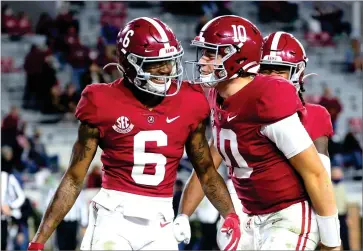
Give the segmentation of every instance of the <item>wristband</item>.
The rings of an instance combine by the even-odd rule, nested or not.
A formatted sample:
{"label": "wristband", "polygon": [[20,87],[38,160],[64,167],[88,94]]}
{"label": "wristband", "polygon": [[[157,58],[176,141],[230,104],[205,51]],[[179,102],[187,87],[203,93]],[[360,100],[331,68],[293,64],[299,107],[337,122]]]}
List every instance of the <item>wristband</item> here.
{"label": "wristband", "polygon": [[28,248],[28,250],[43,250],[44,248],[44,244],[40,243],[32,242],[30,242]]}
{"label": "wristband", "polygon": [[320,236],[321,242],[322,244],[328,247],[336,247],[340,246],[341,242],[340,235],[340,224],[338,216],[338,211],[335,215],[329,216],[320,216],[316,214],[318,227],[319,229]]}

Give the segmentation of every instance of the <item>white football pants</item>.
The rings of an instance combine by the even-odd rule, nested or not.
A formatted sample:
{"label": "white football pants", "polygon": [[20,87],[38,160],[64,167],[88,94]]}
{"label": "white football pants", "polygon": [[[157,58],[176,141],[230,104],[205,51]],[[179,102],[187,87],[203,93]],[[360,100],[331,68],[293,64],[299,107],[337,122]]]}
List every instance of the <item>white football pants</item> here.
{"label": "white football pants", "polygon": [[119,210],[111,211],[94,202],[91,202],[90,207],[90,221],[81,245],[81,250],[178,250],[178,244],[173,234],[172,225],[173,227],[172,220],[167,221],[162,217],[153,220],[126,216]]}
{"label": "white football pants", "polygon": [[[306,201],[294,204],[289,207],[274,213],[259,215],[247,215],[242,210],[242,205],[236,194],[231,194],[231,196],[233,203],[241,222],[241,239],[239,244],[237,250],[315,250],[320,240],[318,228],[315,213],[310,204]],[[222,225],[223,218],[221,218],[221,223]]]}
{"label": "white football pants", "polygon": [[172,198],[157,198],[127,193],[102,188],[97,195],[93,198],[89,208],[89,223],[81,245],[81,250],[178,250],[178,245],[173,233],[173,221],[174,213],[172,207]]}

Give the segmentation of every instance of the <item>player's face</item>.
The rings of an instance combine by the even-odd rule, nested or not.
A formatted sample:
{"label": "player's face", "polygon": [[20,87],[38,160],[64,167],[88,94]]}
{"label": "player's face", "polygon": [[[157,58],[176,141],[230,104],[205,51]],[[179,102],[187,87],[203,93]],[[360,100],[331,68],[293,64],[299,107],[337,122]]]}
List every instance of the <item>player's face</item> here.
{"label": "player's face", "polygon": [[[164,61],[148,63],[143,66],[143,70],[146,72],[150,73],[152,75],[168,76],[172,75],[173,68],[175,68],[175,64],[176,64],[175,60],[166,60],[168,61]],[[150,80],[156,84],[165,84],[165,78],[162,78],[152,77]]]}
{"label": "player's face", "polygon": [[199,60],[200,65],[201,64],[200,68],[200,72],[202,75],[206,75],[210,74],[214,72],[214,65],[217,64],[222,64],[222,56],[220,55],[216,55],[216,51],[214,50],[203,49],[201,52],[202,52],[201,57]]}
{"label": "player's face", "polygon": [[288,80],[289,78],[290,70],[288,68],[282,67],[265,66],[261,65],[260,72],[261,74],[268,75],[273,75],[282,77]]}

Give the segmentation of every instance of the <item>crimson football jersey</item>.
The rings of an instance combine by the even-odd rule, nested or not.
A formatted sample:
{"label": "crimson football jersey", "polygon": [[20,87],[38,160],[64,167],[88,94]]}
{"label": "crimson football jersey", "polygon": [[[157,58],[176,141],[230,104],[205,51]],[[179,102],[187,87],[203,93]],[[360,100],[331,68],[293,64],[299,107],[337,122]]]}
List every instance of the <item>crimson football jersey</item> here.
{"label": "crimson football jersey", "polygon": [[243,205],[245,214],[263,214],[275,212],[296,203],[307,199],[307,194],[301,179],[282,152],[265,136],[261,134],[261,127],[281,120],[295,113],[299,114],[305,110],[296,92],[295,87],[282,77],[258,75],[251,82],[235,94],[224,100],[223,105],[218,103],[219,97],[215,89],[210,90],[208,98],[211,109],[211,119],[214,141],[216,147],[229,168],[237,194]]}
{"label": "crimson football jersey", "polygon": [[[76,110],[76,116],[80,121],[91,124],[99,129],[101,138],[99,145],[103,152],[101,156],[104,173],[102,181],[102,188],[116,190],[129,193],[155,197],[172,197],[174,184],[180,159],[184,151],[184,145],[190,133],[196,129],[197,125],[209,115],[209,106],[206,98],[200,86],[192,85],[187,82],[183,83],[178,94],[170,97],[165,97],[161,103],[155,107],[151,111],[135,98],[130,89],[126,87],[121,78],[109,84],[93,84],[86,87]],[[169,91],[174,92],[176,87],[172,84]]]}
{"label": "crimson football jersey", "polygon": [[306,112],[302,113],[301,120],[306,130],[313,141],[320,137],[324,136],[331,137],[333,134],[333,129],[330,115],[326,108],[320,105],[312,104],[307,103],[306,105],[305,103]]}

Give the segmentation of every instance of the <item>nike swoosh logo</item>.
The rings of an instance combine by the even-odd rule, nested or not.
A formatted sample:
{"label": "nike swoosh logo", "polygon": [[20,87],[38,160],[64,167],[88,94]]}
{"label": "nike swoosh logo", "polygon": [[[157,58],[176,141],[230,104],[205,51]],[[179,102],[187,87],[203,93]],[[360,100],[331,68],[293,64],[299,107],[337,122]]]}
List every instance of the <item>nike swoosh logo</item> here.
{"label": "nike swoosh logo", "polygon": [[145,52],[152,52],[154,50],[149,50],[145,49]]}
{"label": "nike swoosh logo", "polygon": [[229,116],[228,114],[227,121],[227,122],[231,122],[230,121],[237,117],[237,115],[233,116],[234,117],[229,117]]}
{"label": "nike swoosh logo", "polygon": [[170,224],[170,222],[162,223],[160,221],[160,227],[162,228],[169,224]]}
{"label": "nike swoosh logo", "polygon": [[174,121],[180,117],[181,116],[176,116],[178,117],[175,117],[171,119],[170,120],[167,116],[166,122],[169,123],[170,123]]}

